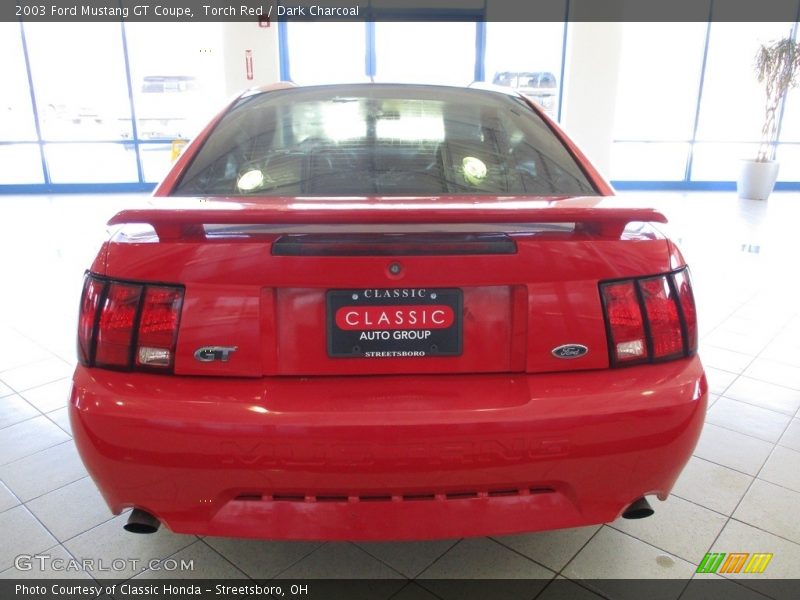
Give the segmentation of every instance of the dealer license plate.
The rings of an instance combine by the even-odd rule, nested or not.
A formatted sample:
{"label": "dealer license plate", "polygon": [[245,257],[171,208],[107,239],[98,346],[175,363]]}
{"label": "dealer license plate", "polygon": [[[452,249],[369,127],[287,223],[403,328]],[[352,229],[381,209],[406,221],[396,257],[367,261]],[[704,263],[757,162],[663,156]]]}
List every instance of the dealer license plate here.
{"label": "dealer license plate", "polygon": [[439,289],[398,288],[394,289],[373,289],[329,290],[327,294],[327,336],[328,356],[333,357],[364,358],[408,358],[457,356],[462,354],[462,315],[463,295],[461,289],[449,288]]}

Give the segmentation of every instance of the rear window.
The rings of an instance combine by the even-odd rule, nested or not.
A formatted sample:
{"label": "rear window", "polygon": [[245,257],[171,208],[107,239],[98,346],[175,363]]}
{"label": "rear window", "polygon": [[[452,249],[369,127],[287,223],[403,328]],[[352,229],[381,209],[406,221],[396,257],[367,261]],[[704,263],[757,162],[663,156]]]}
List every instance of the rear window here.
{"label": "rear window", "polygon": [[219,122],[194,159],[173,193],[177,195],[220,195],[231,196],[266,195],[341,196],[386,195],[585,195],[597,193],[573,158],[540,117],[519,98],[489,91],[427,86],[369,85],[301,88],[260,93],[241,98]]}

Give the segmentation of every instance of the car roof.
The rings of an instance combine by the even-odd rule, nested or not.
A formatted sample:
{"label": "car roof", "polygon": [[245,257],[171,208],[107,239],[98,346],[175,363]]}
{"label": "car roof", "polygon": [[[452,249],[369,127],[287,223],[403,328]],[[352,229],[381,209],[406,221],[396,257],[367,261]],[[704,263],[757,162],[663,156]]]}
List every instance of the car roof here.
{"label": "car roof", "polygon": [[245,97],[259,93],[293,89],[304,90],[329,88],[333,90],[337,89],[370,88],[413,88],[417,89],[430,88],[439,88],[452,90],[492,92],[506,96],[518,98],[525,98],[516,89],[483,81],[474,81],[467,85],[460,85],[444,83],[439,84],[397,82],[353,82],[326,84],[301,85],[291,81],[279,81],[251,88],[242,92],[241,97]]}

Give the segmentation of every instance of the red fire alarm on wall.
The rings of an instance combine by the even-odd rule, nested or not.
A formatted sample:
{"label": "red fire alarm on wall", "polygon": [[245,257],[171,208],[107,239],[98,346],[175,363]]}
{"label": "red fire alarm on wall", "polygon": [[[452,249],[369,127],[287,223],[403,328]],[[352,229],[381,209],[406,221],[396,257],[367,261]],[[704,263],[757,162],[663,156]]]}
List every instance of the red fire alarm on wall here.
{"label": "red fire alarm on wall", "polygon": [[269,28],[270,26],[270,20],[269,16],[265,15],[262,15],[258,17],[258,23],[259,27],[265,28]]}

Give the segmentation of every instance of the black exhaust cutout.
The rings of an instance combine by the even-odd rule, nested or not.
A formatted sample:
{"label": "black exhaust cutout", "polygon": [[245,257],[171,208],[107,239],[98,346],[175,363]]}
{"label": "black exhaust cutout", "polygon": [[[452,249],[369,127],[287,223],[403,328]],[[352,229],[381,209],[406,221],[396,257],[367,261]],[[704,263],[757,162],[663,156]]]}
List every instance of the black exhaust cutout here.
{"label": "black exhaust cutout", "polygon": [[640,519],[648,517],[654,514],[654,510],[649,503],[643,496],[629,506],[622,514],[623,518],[628,519]]}
{"label": "black exhaust cutout", "polygon": [[145,534],[151,534],[156,532],[160,526],[160,521],[148,512],[138,509],[134,509],[131,513],[124,527],[125,530],[132,533]]}

